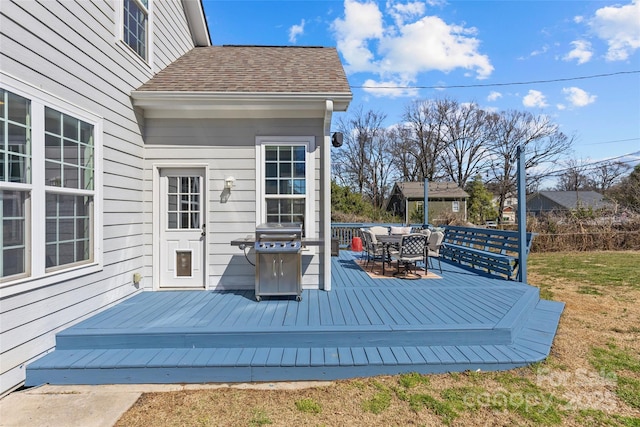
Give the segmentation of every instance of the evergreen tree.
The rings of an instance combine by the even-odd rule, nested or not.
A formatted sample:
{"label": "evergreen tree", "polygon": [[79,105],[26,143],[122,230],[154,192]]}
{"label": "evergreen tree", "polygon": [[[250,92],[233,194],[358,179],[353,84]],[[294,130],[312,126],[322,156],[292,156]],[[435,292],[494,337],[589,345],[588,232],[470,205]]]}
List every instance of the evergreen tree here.
{"label": "evergreen tree", "polygon": [[468,185],[466,189],[470,196],[468,200],[468,220],[476,224],[482,224],[488,220],[493,220],[497,218],[497,212],[494,206],[491,193],[486,188],[480,175],[476,175],[472,181]]}

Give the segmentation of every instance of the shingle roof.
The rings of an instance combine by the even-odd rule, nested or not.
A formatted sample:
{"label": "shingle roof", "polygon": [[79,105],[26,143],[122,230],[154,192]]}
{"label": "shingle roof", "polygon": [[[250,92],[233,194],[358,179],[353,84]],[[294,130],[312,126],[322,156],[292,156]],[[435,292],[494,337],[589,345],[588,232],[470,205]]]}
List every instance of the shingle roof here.
{"label": "shingle roof", "polygon": [[351,93],[344,69],[335,48],[319,47],[236,46],[212,46],[194,48],[161,71],[141,87],[137,91],[188,92],[271,93]]}
{"label": "shingle roof", "polygon": [[568,209],[576,209],[578,206],[588,208],[599,209],[607,207],[611,205],[611,203],[605,200],[603,195],[595,191],[539,191],[540,196],[545,197],[561,206],[562,206]]}
{"label": "shingle roof", "polygon": [[[468,194],[456,184],[452,182],[429,182],[429,198],[465,198],[470,196]],[[405,198],[414,199],[424,199],[424,182],[398,182],[397,185]]]}

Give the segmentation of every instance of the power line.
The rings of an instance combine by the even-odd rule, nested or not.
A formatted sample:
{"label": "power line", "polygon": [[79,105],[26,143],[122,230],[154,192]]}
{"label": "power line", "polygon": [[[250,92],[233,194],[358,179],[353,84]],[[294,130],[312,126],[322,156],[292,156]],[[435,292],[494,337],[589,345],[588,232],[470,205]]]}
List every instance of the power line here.
{"label": "power line", "polygon": [[597,142],[582,144],[580,145],[593,145],[608,144],[612,143],[625,142],[634,141],[640,139],[640,138],[629,138],[627,139],[612,140],[608,141]]}
{"label": "power line", "polygon": [[[619,156],[607,159],[581,165],[574,167],[568,167],[563,169],[555,170],[545,174],[544,175],[545,178],[552,177],[559,177],[564,173],[576,169],[582,172],[586,171],[595,170],[599,165],[630,156],[640,155],[640,150],[635,152],[629,153]],[[629,164],[635,163],[639,161],[639,159],[632,159],[620,162],[618,163]]]}
{"label": "power line", "polygon": [[495,87],[519,85],[524,85],[548,83],[571,81],[608,77],[619,75],[638,74],[640,70],[634,70],[632,71],[623,71],[611,73],[565,78],[561,78],[545,80],[538,80],[519,82],[498,83],[484,84],[457,85],[445,86],[440,85],[432,86],[367,86],[365,85],[361,86],[349,85],[353,89],[441,89],[464,88],[491,87]]}

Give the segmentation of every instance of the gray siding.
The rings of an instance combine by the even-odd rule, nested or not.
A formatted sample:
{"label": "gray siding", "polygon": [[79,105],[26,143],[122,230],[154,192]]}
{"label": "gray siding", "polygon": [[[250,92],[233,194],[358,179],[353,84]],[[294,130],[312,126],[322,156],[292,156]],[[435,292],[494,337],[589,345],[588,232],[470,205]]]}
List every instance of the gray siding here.
{"label": "gray siding", "polygon": [[[207,164],[210,180],[207,184],[210,202],[207,217],[209,264],[208,288],[213,289],[244,289],[254,287],[255,271],[238,248],[229,245],[232,240],[254,233],[256,222],[256,172],[255,168],[256,136],[314,136],[316,141],[315,160],[315,207],[316,237],[320,235],[321,189],[320,172],[323,119],[250,119],[218,120],[196,119],[147,119],[145,127],[146,136],[145,159],[145,192],[145,223],[149,224],[145,236],[145,276],[152,280],[145,280],[145,287],[153,284],[152,231],[152,185],[154,165],[187,164],[192,163]],[[320,265],[321,253],[316,247],[316,255],[303,255],[303,287],[308,288],[318,288],[322,280]],[[227,202],[221,204],[220,197],[223,190],[224,178],[231,174],[237,181]],[[253,253],[248,256],[253,260]]]}
{"label": "gray siding", "polygon": [[24,380],[24,363],[50,350],[54,345],[55,332],[129,296],[138,291],[132,283],[132,273],[143,270],[145,261],[143,199],[143,143],[140,124],[131,104],[130,92],[152,77],[152,73],[164,67],[192,48],[193,44],[180,1],[164,1],[155,3],[153,44],[154,48],[153,69],[137,59],[116,37],[116,3],[112,1],[102,2],[14,1],[2,0],[0,4],[0,65],[2,72],[31,84],[35,97],[41,91],[59,98],[61,103],[84,109],[103,119],[103,189],[103,270],[97,273],[4,297],[0,300],[1,324],[0,395]]}

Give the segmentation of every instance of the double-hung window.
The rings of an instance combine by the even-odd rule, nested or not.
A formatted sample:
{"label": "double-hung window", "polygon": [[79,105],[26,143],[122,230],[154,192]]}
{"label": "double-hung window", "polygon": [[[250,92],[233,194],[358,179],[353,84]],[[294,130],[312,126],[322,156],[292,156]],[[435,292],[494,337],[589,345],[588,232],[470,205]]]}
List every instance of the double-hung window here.
{"label": "double-hung window", "polygon": [[58,267],[92,260],[92,250],[91,237],[93,226],[94,161],[93,126],[81,120],[45,106],[45,179],[46,201],[46,267],[50,269]]}
{"label": "double-hung window", "polygon": [[27,227],[29,219],[28,204],[32,188],[31,183],[31,102],[25,98],[0,88],[0,185],[0,207],[2,231],[2,236],[0,240],[0,279],[19,277],[27,275],[29,270],[28,232]]}
{"label": "double-hung window", "polygon": [[309,137],[285,137],[275,138],[259,137],[257,141],[257,169],[258,173],[257,222],[278,223],[302,223],[306,236],[312,236],[315,230],[314,220],[315,216],[313,199],[315,186],[313,152],[315,148],[314,139]]}
{"label": "double-hung window", "polygon": [[146,61],[148,60],[148,28],[149,0],[123,0],[123,41],[139,56]]}
{"label": "double-hung window", "polygon": [[2,227],[2,235],[0,239],[0,282],[12,282],[19,279],[28,278],[38,279],[52,273],[95,262],[96,235],[96,170],[95,125],[72,114],[60,110],[39,99],[19,95],[6,89],[0,89],[0,223]]}

